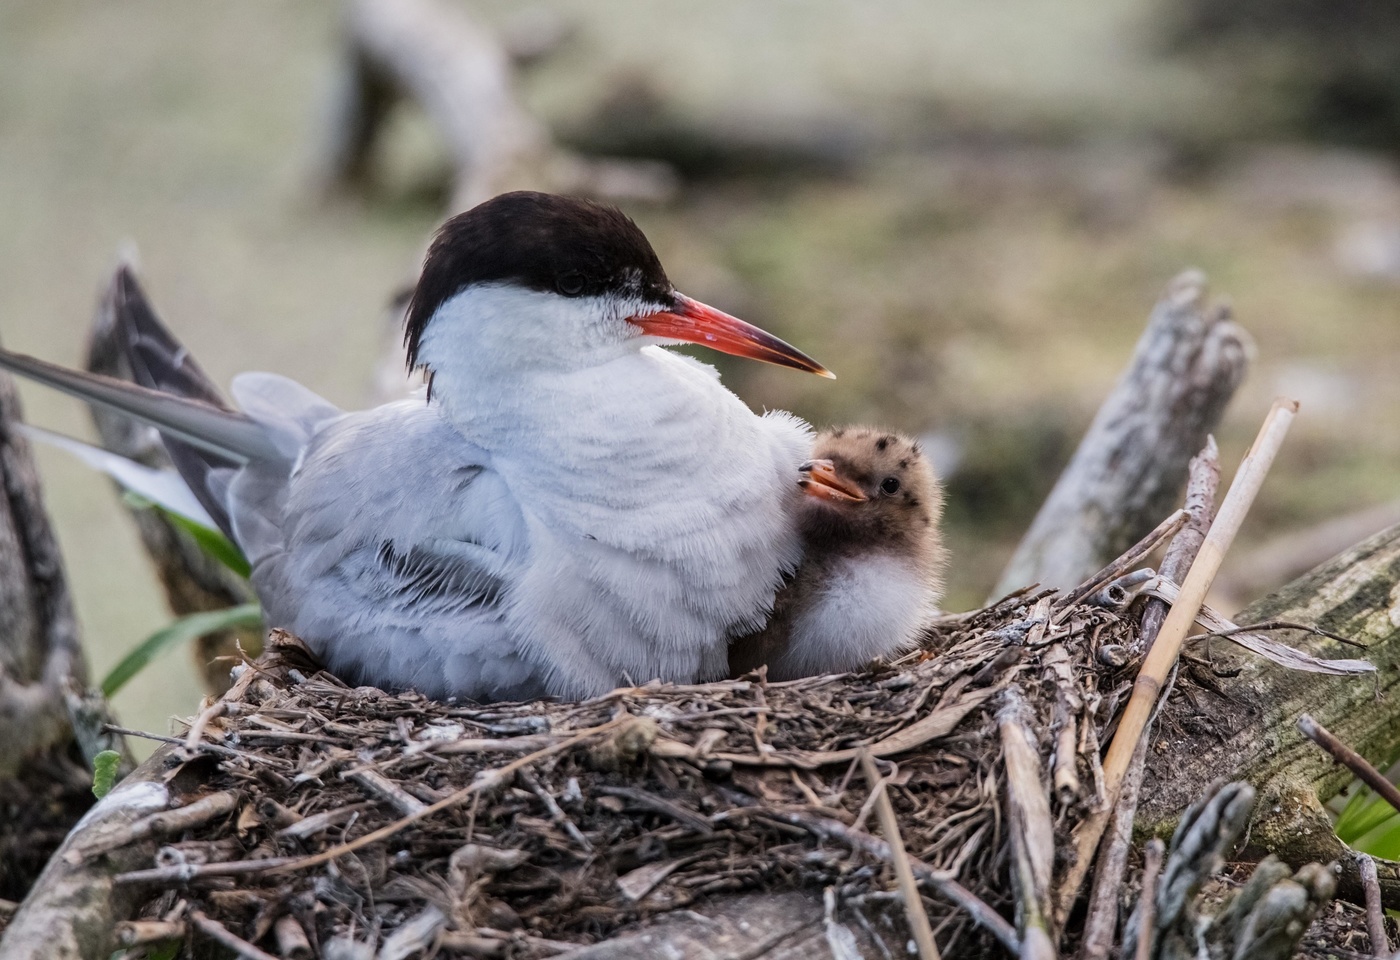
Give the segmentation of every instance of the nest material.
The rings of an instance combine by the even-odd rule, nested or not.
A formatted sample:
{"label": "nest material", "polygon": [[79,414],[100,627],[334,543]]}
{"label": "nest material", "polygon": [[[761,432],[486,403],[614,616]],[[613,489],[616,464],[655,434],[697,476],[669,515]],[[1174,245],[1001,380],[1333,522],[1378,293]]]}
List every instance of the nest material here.
{"label": "nest material", "polygon": [[[861,750],[889,760],[881,768],[909,855],[950,876],[1003,915],[1010,915],[1000,742],[994,716],[1000,693],[1015,684],[1026,697],[1059,832],[1071,830],[1095,799],[1098,745],[1132,674],[1102,666],[1135,638],[1136,619],[1092,602],[1054,608],[1048,594],[1018,597],[938,623],[922,649],[890,667],[770,685],[759,678],[699,685],[625,688],[588,702],[461,705],[345,685],[305,665],[303,648],[284,635],[196,725],[191,741],[217,744],[217,769],[203,778],[229,814],[202,824],[162,850],[153,869],[121,878],[151,890],[141,917],[157,920],[201,914],[250,942],[262,942],[285,915],[295,917],[312,945],[418,936],[444,947],[529,957],[608,937],[628,925],[716,894],[834,886],[843,916],[901,947],[908,934],[890,905],[888,865],[870,855],[872,791],[858,769]],[[936,896],[924,901],[944,945],[987,938],[962,909]]]}

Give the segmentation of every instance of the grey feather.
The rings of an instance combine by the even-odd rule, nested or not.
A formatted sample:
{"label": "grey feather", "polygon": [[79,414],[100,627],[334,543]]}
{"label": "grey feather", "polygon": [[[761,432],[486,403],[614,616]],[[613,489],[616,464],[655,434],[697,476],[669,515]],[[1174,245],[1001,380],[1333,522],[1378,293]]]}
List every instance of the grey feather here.
{"label": "grey feather", "polygon": [[263,426],[243,415],[212,407],[202,402],[173,396],[108,377],[71,370],[24,355],[0,349],[0,367],[90,402],[99,404],[134,417],[203,450],[243,462],[284,456]]}

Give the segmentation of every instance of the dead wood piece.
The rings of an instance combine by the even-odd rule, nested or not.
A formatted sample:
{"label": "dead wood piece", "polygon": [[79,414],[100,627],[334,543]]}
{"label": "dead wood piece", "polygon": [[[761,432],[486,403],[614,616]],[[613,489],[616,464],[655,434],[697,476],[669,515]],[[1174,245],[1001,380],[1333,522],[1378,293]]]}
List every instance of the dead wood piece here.
{"label": "dead wood piece", "polygon": [[369,769],[361,769],[342,774],[345,778],[353,780],[375,795],[389,803],[402,816],[414,816],[421,815],[427,805],[411,795],[377,772]]}
{"label": "dead wood piece", "polygon": [[1007,812],[1013,862],[1011,875],[1016,895],[1018,930],[1023,946],[1021,957],[1053,957],[1056,937],[1052,927],[1051,886],[1054,857],[1054,828],[1048,796],[1042,779],[1039,755],[1029,723],[1029,709],[1019,688],[1013,685],[1006,690],[997,717],[1006,769]]}
{"label": "dead wood piece", "polygon": [[246,960],[278,960],[274,956],[246,941],[229,931],[227,927],[198,910],[190,910],[188,917],[191,925],[207,936]]}
{"label": "dead wood piece", "polygon": [[118,776],[128,774],[135,765],[122,737],[105,729],[111,718],[106,700],[87,686],[87,669],[61,555],[43,501],[39,478],[28,442],[23,435],[21,410],[13,379],[0,375],[0,732],[0,897],[22,899],[63,837],[92,803],[90,771],[93,758],[106,749],[121,754]]}
{"label": "dead wood piece", "polygon": [[274,925],[274,935],[278,945],[278,950],[283,960],[304,960],[312,955],[311,945],[301,924],[294,916],[288,914],[279,918]]}
{"label": "dead wood piece", "polygon": [[184,939],[187,933],[187,924],[181,921],[163,921],[148,920],[144,921],[124,921],[116,926],[116,942],[124,948],[175,940],[179,941]]}
{"label": "dead wood piece", "polygon": [[1231,321],[1228,308],[1206,305],[1206,279],[1199,271],[1188,271],[1173,279],[1157,304],[1126,373],[1102,407],[992,592],[994,597],[1029,582],[1068,589],[1123,550],[1168,511],[1186,475],[1188,462],[1212,431],[1244,375],[1252,349],[1247,333]]}
{"label": "dead wood piece", "polygon": [[1240,606],[1282,586],[1374,534],[1400,522],[1400,501],[1392,501],[1327,520],[1312,527],[1274,537],[1243,553],[1224,570],[1217,584],[1217,591]]}
{"label": "dead wood piece", "polygon": [[237,807],[240,797],[236,791],[220,791],[173,810],[157,812],[138,821],[122,833],[74,843],[64,855],[70,864],[76,865],[87,859],[128,844],[150,838],[166,836],[189,829],[231,812]]}
{"label": "dead wood piece", "polygon": [[1074,831],[1077,858],[1060,886],[1056,917],[1067,917],[1090,867],[1090,853],[1097,847],[1142,736],[1147,729],[1159,695],[1170,681],[1184,639],[1204,603],[1204,599],[1285,438],[1298,407],[1297,402],[1281,398],[1276,400],[1246,455],[1189,570],[1177,600],[1169,612],[1136,677],[1129,700],[1103,762],[1107,805],[1079,824]]}
{"label": "dead wood piece", "polygon": [[112,940],[118,920],[130,918],[141,896],[139,891],[117,885],[116,875],[151,861],[157,845],[153,837],[111,850],[106,856],[74,863],[66,854],[80,844],[88,844],[101,837],[127,835],[135,822],[170,807],[171,791],[163,784],[167,762],[173,758],[173,747],[162,747],[120,783],[88,813],[50,861],[0,939],[0,955],[9,958],[62,956],[95,960],[109,956],[115,945]]}
{"label": "dead wood piece", "polygon": [[407,94],[424,107],[445,140],[455,168],[452,210],[466,209],[504,190],[521,170],[540,164],[550,145],[542,126],[521,107],[513,88],[512,66],[501,45],[462,9],[424,0],[397,2],[358,0],[348,6],[346,16],[348,53],[332,116],[322,176],[327,187],[363,182],[368,174],[371,145],[396,98]]}
{"label": "dead wood piece", "polygon": [[345,14],[346,54],[332,104],[318,175],[323,192],[363,188],[370,182],[374,144],[395,104],[406,99],[420,105],[442,136],[454,171],[449,211],[461,211],[506,190],[526,188],[651,200],[666,199],[677,189],[674,174],[662,164],[609,160],[586,160],[558,146],[543,125],[523,107],[516,92],[513,61],[503,42],[459,6],[428,0],[354,0]]}
{"label": "dead wood piece", "polygon": [[1135,953],[1135,960],[1150,960],[1155,937],[1155,899],[1158,874],[1162,865],[1165,849],[1164,845],[1159,838],[1152,838],[1145,847],[1142,883],[1139,904],[1140,918],[1140,931]]}
{"label": "dead wood piece", "polygon": [[[0,510],[0,726],[7,732],[0,740],[0,779],[7,779],[40,754],[60,748],[75,735],[74,707],[83,707],[88,672],[59,549],[43,503],[40,484],[28,442],[16,428],[23,418],[12,378],[0,375]],[[122,773],[134,767],[120,737],[104,734],[96,717],[88,717],[83,724],[88,759],[102,749],[118,749],[126,758]],[[98,704],[91,711],[107,722],[105,704]]]}
{"label": "dead wood piece", "polygon": [[1385,927],[1385,921],[1375,861],[1370,855],[1357,852],[1356,857],[1361,879],[1365,892],[1367,928],[1371,943],[1372,955],[1378,958],[1387,958],[1391,956],[1391,949]]}

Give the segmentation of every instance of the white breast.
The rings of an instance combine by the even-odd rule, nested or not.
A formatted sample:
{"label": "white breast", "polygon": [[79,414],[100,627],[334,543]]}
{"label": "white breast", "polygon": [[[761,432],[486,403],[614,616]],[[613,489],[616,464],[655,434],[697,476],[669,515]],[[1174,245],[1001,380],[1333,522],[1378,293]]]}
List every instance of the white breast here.
{"label": "white breast", "polygon": [[811,602],[795,618],[790,643],[780,658],[769,667],[772,678],[778,679],[854,670],[873,659],[899,653],[912,647],[936,610],[936,595],[909,564],[888,556],[870,555],[838,561]]}

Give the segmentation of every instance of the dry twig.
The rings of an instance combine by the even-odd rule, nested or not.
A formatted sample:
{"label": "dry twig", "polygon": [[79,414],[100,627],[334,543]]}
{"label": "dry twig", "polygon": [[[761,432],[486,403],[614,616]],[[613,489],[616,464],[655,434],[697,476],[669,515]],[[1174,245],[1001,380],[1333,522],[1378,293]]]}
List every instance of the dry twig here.
{"label": "dry twig", "polygon": [[[898,821],[887,791],[879,791],[876,809],[886,841],[890,847],[893,864],[903,900],[909,925],[922,960],[939,960],[940,957],[904,845]],[[862,769],[873,792],[883,783],[873,759],[867,751],[860,755]]]}

